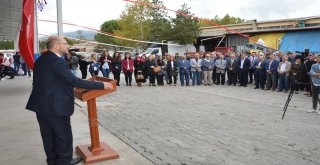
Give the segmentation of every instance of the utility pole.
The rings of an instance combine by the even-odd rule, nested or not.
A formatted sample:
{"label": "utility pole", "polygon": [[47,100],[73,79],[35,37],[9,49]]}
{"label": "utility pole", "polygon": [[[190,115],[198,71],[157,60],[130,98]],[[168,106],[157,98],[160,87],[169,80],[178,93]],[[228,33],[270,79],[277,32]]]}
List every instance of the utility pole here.
{"label": "utility pole", "polygon": [[37,1],[35,1],[34,4],[35,5],[34,10],[35,10],[34,13],[34,35],[35,33],[34,38],[34,57],[36,60],[39,56],[40,51],[39,50],[39,46],[38,31],[38,20],[37,5]]}
{"label": "utility pole", "polygon": [[62,37],[63,35],[63,26],[62,11],[62,0],[58,0],[56,1],[57,5],[57,20],[58,36]]}

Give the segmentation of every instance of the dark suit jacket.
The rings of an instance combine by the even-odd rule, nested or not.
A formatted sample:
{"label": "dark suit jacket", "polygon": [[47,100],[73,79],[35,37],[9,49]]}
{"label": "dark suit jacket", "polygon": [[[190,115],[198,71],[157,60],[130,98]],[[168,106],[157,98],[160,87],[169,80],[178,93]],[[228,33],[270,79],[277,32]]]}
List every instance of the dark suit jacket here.
{"label": "dark suit jacket", "polygon": [[167,67],[167,72],[168,72],[170,76],[177,76],[178,75],[179,67],[178,62],[177,61],[173,61],[173,67],[172,69],[171,62],[172,61],[168,61],[167,64],[166,69]]}
{"label": "dark suit jacket", "polygon": [[[185,61],[183,64],[183,60],[179,60],[178,63],[178,65],[180,69],[180,73],[185,73],[183,72],[189,73],[190,71],[190,66],[191,68],[190,61],[186,60]],[[187,69],[184,69],[185,68]]]}
{"label": "dark suit jacket", "polygon": [[[272,73],[273,74],[277,74],[278,64],[279,66],[279,61],[275,60],[273,60],[272,64],[271,62],[270,70]],[[269,59],[266,64],[266,70],[269,70],[269,66],[271,61]]]}
{"label": "dark suit jacket", "polygon": [[71,116],[74,111],[74,93],[73,88],[77,87],[89,89],[103,89],[104,87],[103,83],[99,82],[92,82],[80,79],[80,78],[73,76],[66,61],[60,58],[54,53],[50,51],[40,56],[40,58],[35,62],[33,74],[33,88],[27,104],[26,109],[39,113],[61,116]]}
{"label": "dark suit jacket", "polygon": [[256,60],[253,67],[255,71],[255,74],[259,74],[260,75],[261,74],[262,75],[266,74],[267,62],[267,60],[262,61],[260,65],[261,68],[260,69],[256,68],[258,65],[260,61],[258,60],[257,62]]}
{"label": "dark suit jacket", "polygon": [[[243,68],[242,69],[246,71],[250,68],[251,64],[250,60],[247,58],[244,59]],[[240,69],[241,65],[241,57],[239,60],[238,69]]]}
{"label": "dark suit jacket", "polygon": [[236,73],[238,68],[239,62],[238,58],[235,58],[231,66],[231,58],[228,58],[227,61],[227,69],[229,72],[231,67],[232,68],[231,72]]}

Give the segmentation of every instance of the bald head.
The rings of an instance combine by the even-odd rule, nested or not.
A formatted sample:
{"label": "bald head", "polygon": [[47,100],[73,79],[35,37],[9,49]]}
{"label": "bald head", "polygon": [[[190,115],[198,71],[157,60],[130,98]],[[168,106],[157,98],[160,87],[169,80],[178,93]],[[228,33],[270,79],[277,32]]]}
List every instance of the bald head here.
{"label": "bald head", "polygon": [[46,45],[48,50],[58,54],[61,55],[67,54],[68,53],[67,49],[67,45],[68,47],[66,40],[62,37],[56,36],[52,36],[48,38],[47,43]]}
{"label": "bald head", "polygon": [[199,59],[200,54],[198,53],[197,52],[194,56],[195,59]]}

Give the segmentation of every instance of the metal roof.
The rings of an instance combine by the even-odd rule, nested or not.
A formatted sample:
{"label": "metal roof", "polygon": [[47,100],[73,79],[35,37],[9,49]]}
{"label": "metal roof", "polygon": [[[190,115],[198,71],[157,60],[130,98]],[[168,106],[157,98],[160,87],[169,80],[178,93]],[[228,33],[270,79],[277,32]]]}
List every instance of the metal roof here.
{"label": "metal roof", "polygon": [[[316,27],[310,27],[296,28],[280,29],[272,29],[258,30],[254,30],[244,31],[240,33],[247,34],[252,34],[269,33],[281,32],[285,33],[283,32],[299,31],[317,30],[320,30],[320,27],[318,26]],[[232,34],[239,35],[234,33],[228,32],[227,32],[223,35],[234,35]]]}
{"label": "metal roof", "polygon": [[[259,24],[266,23],[283,22],[294,21],[298,21],[314,19],[319,19],[320,17],[320,16],[312,16],[308,17],[292,18],[286,19],[270,20],[262,21],[258,21],[255,23]],[[247,25],[251,25],[253,24],[252,20],[248,20],[247,22],[235,24],[230,24],[224,25],[222,26],[229,27],[240,26]],[[205,27],[200,27],[200,30],[205,29],[220,28],[216,26],[207,26]]]}
{"label": "metal roof", "polygon": [[0,0],[0,11],[1,15],[0,18],[0,40],[10,40],[14,41],[16,38],[19,32],[21,23],[22,15],[22,0]]}

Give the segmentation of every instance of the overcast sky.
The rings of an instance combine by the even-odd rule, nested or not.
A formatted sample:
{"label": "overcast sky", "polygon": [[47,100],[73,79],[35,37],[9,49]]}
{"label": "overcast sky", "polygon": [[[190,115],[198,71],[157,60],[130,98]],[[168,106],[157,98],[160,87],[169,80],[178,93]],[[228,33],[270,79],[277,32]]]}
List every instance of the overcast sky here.
{"label": "overcast sky", "polygon": [[[167,8],[176,10],[180,8],[183,3],[186,3],[191,8],[191,12],[195,14],[195,16],[208,18],[212,18],[216,15],[223,16],[228,13],[228,14],[248,20],[256,19],[260,21],[293,18],[313,16],[320,16],[320,0],[163,0],[164,4]],[[126,3],[122,0],[62,0],[63,12],[63,19],[76,24],[98,29],[104,21],[118,18],[125,7]],[[44,8],[42,12],[38,11],[38,18],[43,19],[56,20],[56,0],[47,0],[48,4]],[[56,24],[43,22],[39,21],[39,33],[49,34],[50,33],[57,33]],[[64,25],[64,31],[75,31],[81,28]]]}

